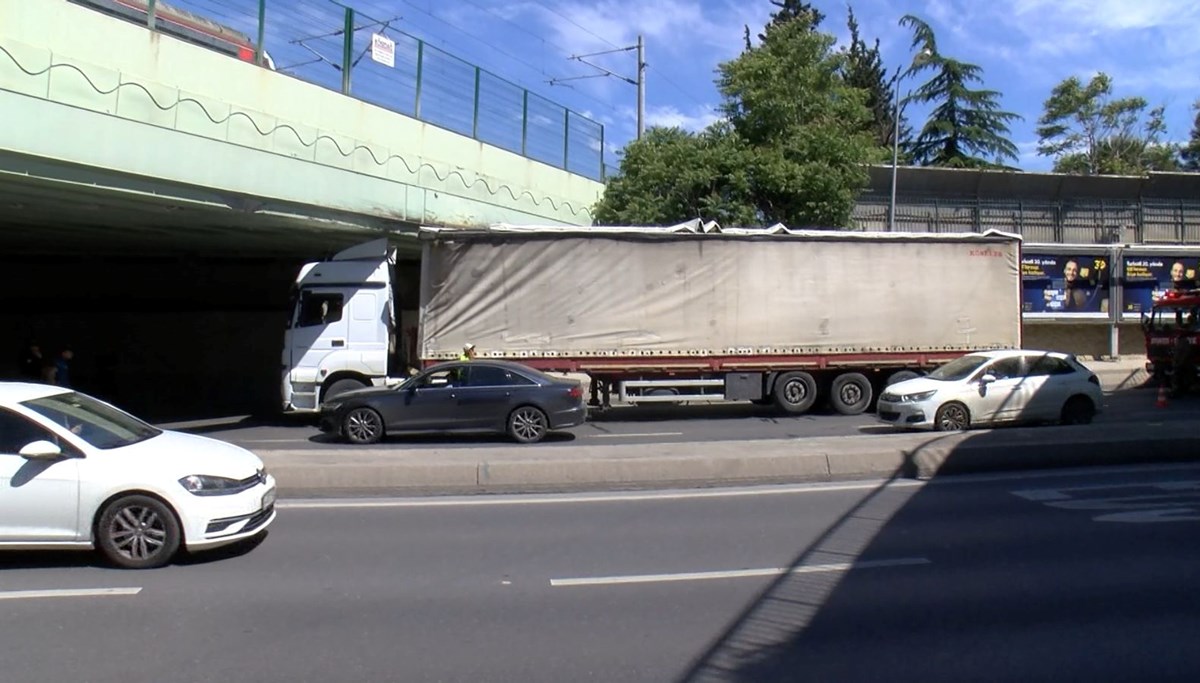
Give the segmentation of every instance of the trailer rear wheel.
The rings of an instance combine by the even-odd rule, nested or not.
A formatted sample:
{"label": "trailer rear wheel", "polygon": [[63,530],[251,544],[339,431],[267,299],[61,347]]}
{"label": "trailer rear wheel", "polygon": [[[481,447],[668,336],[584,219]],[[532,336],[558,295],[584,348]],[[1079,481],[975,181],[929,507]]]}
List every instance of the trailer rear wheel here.
{"label": "trailer rear wheel", "polygon": [[868,378],[860,373],[845,373],[835,378],[831,387],[831,403],[836,411],[844,415],[855,415],[863,413],[870,405],[873,395],[872,387]]}
{"label": "trailer rear wheel", "polygon": [[887,386],[903,381],[914,379],[920,377],[919,373],[909,370],[899,370],[888,377],[887,382]]}
{"label": "trailer rear wheel", "polygon": [[778,377],[774,385],[773,394],[776,406],[783,411],[790,414],[801,414],[807,412],[815,402],[817,397],[817,387],[815,379],[809,373],[797,371],[785,373]]}

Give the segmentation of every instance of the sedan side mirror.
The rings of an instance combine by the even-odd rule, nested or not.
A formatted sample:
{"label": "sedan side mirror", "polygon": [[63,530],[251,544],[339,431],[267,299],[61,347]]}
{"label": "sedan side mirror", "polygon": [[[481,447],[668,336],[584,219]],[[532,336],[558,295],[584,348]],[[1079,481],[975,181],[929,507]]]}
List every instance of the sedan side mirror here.
{"label": "sedan side mirror", "polygon": [[997,381],[997,377],[990,373],[988,373],[983,375],[980,379],[981,384],[986,384],[991,383]]}
{"label": "sedan side mirror", "polygon": [[47,460],[61,457],[64,454],[59,446],[47,440],[40,440],[29,443],[22,448],[18,454],[27,459],[43,459]]}

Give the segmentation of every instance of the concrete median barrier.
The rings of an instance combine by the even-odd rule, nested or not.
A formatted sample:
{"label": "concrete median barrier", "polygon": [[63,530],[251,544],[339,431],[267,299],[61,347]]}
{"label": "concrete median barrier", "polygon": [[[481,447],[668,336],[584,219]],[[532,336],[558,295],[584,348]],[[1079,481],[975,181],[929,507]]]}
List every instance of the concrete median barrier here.
{"label": "concrete median barrier", "polygon": [[1101,425],[983,430],[961,433],[900,433],[796,439],[623,445],[500,445],[488,448],[443,448],[412,450],[400,446],[330,451],[260,451],[285,496],[486,493],[709,486],[886,477],[927,478],[977,472],[1200,460],[1200,441],[1191,422],[1161,424],[1148,432],[1131,430],[1130,425]]}

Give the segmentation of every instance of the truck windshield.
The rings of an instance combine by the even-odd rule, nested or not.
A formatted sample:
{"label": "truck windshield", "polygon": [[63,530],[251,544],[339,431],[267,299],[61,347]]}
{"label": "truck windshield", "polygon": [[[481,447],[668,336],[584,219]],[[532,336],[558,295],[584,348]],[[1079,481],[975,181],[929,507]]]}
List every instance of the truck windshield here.
{"label": "truck windshield", "polygon": [[944,381],[959,381],[969,376],[977,369],[987,362],[988,358],[984,356],[968,355],[954,360],[938,368],[927,375],[929,379]]}
{"label": "truck windshield", "polygon": [[38,413],[75,434],[96,448],[107,449],[125,446],[145,440],[161,434],[160,430],[124,412],[88,396],[77,393],[65,393],[23,402],[24,406]]}

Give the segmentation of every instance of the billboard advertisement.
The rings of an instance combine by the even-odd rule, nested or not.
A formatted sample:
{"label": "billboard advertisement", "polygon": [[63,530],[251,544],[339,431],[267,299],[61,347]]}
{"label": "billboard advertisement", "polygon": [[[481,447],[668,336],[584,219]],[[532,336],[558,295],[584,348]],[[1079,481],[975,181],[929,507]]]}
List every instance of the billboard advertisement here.
{"label": "billboard advertisement", "polygon": [[1123,297],[1122,314],[1126,317],[1139,317],[1142,312],[1150,310],[1152,301],[1171,289],[1188,289],[1197,287],[1197,278],[1200,273],[1200,254],[1127,254],[1123,255]]}
{"label": "billboard advertisement", "polygon": [[1095,317],[1108,315],[1110,293],[1109,260],[1106,254],[1061,254],[1025,252],[1022,257],[1021,271],[1022,289],[1022,310],[1025,315],[1052,317]]}

